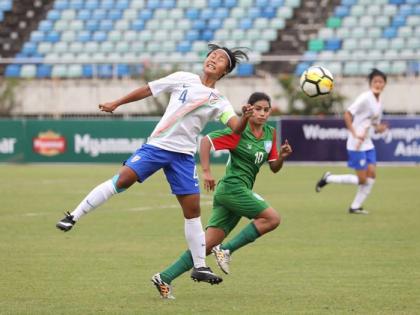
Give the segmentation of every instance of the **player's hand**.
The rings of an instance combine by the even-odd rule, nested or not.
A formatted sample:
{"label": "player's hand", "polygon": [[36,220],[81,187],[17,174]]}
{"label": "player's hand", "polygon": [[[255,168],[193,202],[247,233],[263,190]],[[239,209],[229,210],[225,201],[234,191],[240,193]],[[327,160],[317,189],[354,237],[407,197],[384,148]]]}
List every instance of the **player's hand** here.
{"label": "player's hand", "polygon": [[292,154],[292,148],[288,142],[287,138],[284,143],[284,144],[281,145],[280,151],[280,155],[282,159],[284,159],[288,157],[288,156]]}
{"label": "player's hand", "polygon": [[254,111],[254,106],[249,104],[242,106],[242,113],[245,118],[249,118],[253,115]]}
{"label": "player's hand", "polygon": [[389,130],[389,128],[388,124],[384,123],[380,123],[382,124],[378,124],[375,129],[376,132],[378,133],[382,133],[386,131],[388,128]]}
{"label": "player's hand", "polygon": [[215,185],[215,180],[210,172],[203,172],[202,176],[203,178],[204,183],[204,187],[207,192],[212,191],[214,191]]}
{"label": "player's hand", "polygon": [[114,102],[110,102],[106,103],[103,103],[98,105],[100,111],[106,112],[113,113],[114,110],[118,107],[118,103]]}

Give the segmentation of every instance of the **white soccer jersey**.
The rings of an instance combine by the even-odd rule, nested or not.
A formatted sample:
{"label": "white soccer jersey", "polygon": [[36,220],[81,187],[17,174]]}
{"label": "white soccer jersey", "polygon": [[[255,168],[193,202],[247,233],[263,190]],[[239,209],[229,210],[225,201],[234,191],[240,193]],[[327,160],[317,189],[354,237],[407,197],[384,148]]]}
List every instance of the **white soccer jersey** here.
{"label": "white soccer jersey", "polygon": [[235,113],[233,108],[229,101],[216,90],[203,85],[199,76],[195,74],[186,72],[176,72],[168,76],[148,83],[153,95],[156,96],[162,92],[168,92],[171,94],[169,103],[163,116],[157,125],[149,138],[147,143],[169,151],[184,153],[192,155],[196,152],[197,146],[197,137],[205,126],[210,120],[218,120],[225,124]]}
{"label": "white soccer jersey", "polygon": [[367,134],[365,139],[361,144],[361,141],[353,136],[350,132],[347,141],[347,149],[354,151],[366,151],[374,148],[370,135],[373,131],[373,125],[376,125],[380,123],[382,115],[382,105],[379,99],[378,101],[373,93],[373,92],[369,90],[361,94],[347,110],[352,114],[353,118],[352,125],[358,135],[362,135]]}

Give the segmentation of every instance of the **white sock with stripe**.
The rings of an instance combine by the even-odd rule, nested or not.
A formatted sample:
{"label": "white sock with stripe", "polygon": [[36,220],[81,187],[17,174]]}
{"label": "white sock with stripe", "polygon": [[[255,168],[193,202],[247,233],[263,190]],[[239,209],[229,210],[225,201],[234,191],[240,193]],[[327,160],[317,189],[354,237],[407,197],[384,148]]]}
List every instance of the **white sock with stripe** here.
{"label": "white sock with stripe", "polygon": [[184,227],[185,231],[185,236],[191,253],[195,268],[206,267],[205,256],[206,258],[206,249],[205,234],[202,227],[201,218],[197,217],[198,218],[185,219]]}
{"label": "white sock with stripe", "polygon": [[76,221],[78,220],[84,215],[101,205],[106,201],[112,196],[117,193],[112,180],[109,180],[95,187],[83,200],[76,208],[71,214],[75,218],[72,218]]}
{"label": "white sock with stripe", "polygon": [[357,185],[358,183],[358,177],[355,175],[349,174],[345,174],[343,175],[330,175],[326,178],[326,182],[330,184],[330,183],[345,184],[350,184]]}

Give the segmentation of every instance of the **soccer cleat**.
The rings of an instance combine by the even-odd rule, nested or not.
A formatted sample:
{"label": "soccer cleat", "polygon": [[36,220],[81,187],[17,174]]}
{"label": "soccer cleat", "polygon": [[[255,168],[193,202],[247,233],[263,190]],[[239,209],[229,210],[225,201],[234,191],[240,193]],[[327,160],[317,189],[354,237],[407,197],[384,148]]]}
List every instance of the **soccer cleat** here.
{"label": "soccer cleat", "polygon": [[326,181],[327,177],[331,175],[331,173],[329,172],[325,172],[321,178],[317,183],[315,188],[316,192],[320,192],[322,188],[328,184]]}
{"label": "soccer cleat", "polygon": [[191,273],[191,277],[194,281],[201,282],[206,282],[211,284],[212,285],[222,283],[223,279],[212,272],[212,270],[208,267],[200,267],[198,268],[193,268],[192,272]]}
{"label": "soccer cleat", "polygon": [[159,292],[160,295],[162,299],[175,299],[175,298],[172,294],[172,286],[162,280],[159,273],[158,273],[154,275],[151,280]]}
{"label": "soccer cleat", "polygon": [[231,260],[230,252],[231,251],[222,249],[220,245],[216,245],[218,246],[213,247],[212,252],[214,255],[216,259],[217,264],[220,268],[225,274],[229,274],[229,264]]}
{"label": "soccer cleat", "polygon": [[365,215],[369,214],[369,212],[365,210],[361,207],[354,209],[353,208],[349,208],[348,212],[350,213],[348,214],[361,214]]}
{"label": "soccer cleat", "polygon": [[56,225],[57,228],[65,232],[66,232],[72,229],[72,228],[76,223],[77,222],[73,220],[74,217],[69,212],[65,212],[65,217],[59,221]]}

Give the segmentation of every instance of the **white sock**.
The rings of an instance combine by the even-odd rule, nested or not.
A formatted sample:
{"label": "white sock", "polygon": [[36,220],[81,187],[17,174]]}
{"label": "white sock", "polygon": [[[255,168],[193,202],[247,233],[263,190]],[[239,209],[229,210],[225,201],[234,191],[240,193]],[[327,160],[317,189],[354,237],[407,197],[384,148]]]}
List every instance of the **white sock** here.
{"label": "white sock", "polygon": [[200,217],[196,217],[198,218],[185,219],[185,236],[191,253],[195,268],[206,267],[205,259],[206,255],[206,251],[205,234],[203,230]]}
{"label": "white sock", "polygon": [[81,217],[102,204],[106,201],[113,195],[117,193],[112,180],[109,180],[95,187],[83,200],[76,208],[71,214],[75,218],[72,218],[77,222]]}
{"label": "white sock", "polygon": [[354,209],[360,208],[367,197],[370,193],[374,184],[375,180],[376,179],[371,178],[367,178],[366,183],[363,185],[359,185],[358,190],[354,199],[351,205],[351,208]]}
{"label": "white sock", "polygon": [[326,182],[329,183],[346,184],[350,184],[357,185],[358,183],[358,177],[355,175],[349,174],[346,174],[342,175],[330,175],[326,178]]}

